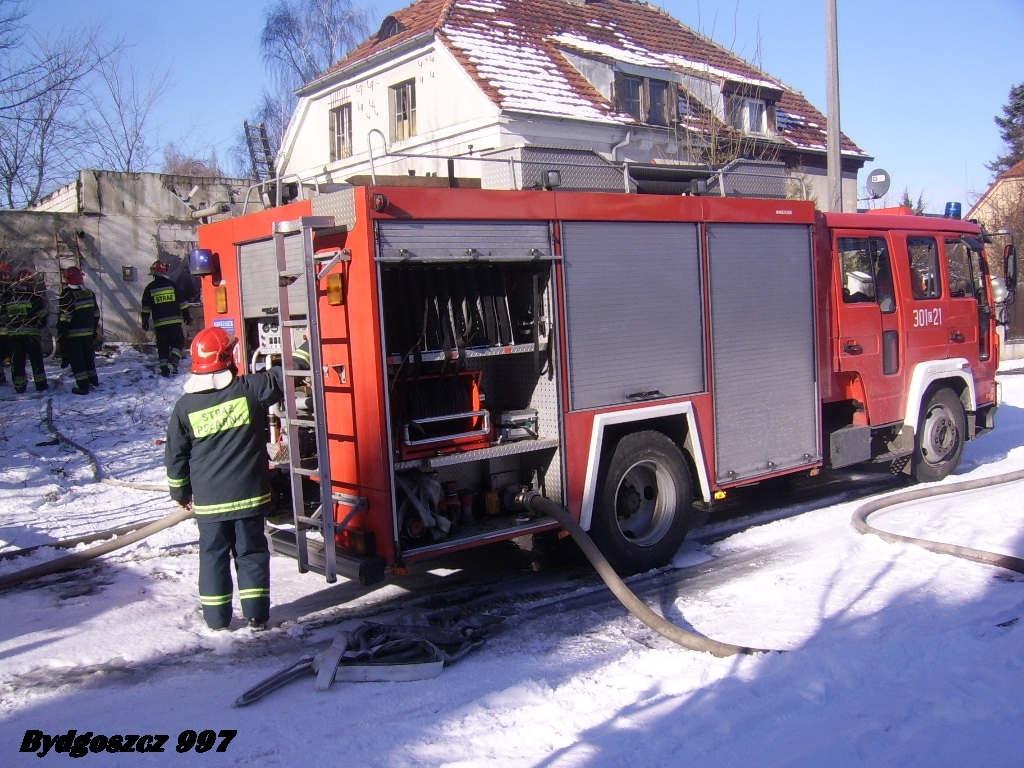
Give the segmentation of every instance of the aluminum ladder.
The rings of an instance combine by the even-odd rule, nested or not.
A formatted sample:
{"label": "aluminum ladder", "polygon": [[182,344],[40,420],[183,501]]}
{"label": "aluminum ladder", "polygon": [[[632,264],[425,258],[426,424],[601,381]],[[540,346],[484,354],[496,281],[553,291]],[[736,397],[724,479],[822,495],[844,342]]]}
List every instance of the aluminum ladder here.
{"label": "aluminum ladder", "polygon": [[[330,456],[326,419],[316,417],[326,413],[318,296],[319,281],[334,265],[348,257],[348,252],[338,249],[322,255],[314,253],[314,232],[335,228],[335,219],[329,216],[309,216],[295,220],[274,223],[274,235],[279,281],[279,324],[284,375],[284,408],[286,423],[281,425],[288,437],[288,457],[296,553],[300,572],[311,570],[322,574],[330,584],[337,580],[337,560]],[[293,329],[305,328],[310,358],[310,370],[297,369],[294,362]],[[299,430],[309,428],[316,436],[316,467],[303,466],[299,448]],[[314,418],[299,415],[296,394],[296,383],[307,378],[311,382]],[[307,306],[305,319],[293,320],[289,300],[289,286],[300,279]],[[300,269],[288,264],[286,237],[301,237],[302,261]],[[308,536],[314,530],[323,536],[322,558],[315,557],[317,546],[312,547]],[[320,490],[319,499],[308,500],[306,479],[317,479]]]}

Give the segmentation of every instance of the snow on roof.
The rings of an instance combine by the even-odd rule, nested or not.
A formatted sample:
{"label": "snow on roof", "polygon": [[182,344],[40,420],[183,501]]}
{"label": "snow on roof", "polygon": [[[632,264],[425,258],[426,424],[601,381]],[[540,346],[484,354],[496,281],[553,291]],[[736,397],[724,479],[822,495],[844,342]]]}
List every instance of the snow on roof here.
{"label": "snow on roof", "polygon": [[509,29],[498,25],[490,28],[476,28],[449,31],[446,36],[450,45],[460,51],[475,67],[478,76],[486,80],[501,96],[500,105],[505,109],[595,120],[607,119],[608,113],[577,94],[571,82],[567,79],[545,51],[534,46],[513,27]]}
{"label": "snow on roof", "polygon": [[[725,48],[695,32],[653,4],[629,0],[608,0],[579,4],[563,0],[420,0],[390,15],[401,27],[391,36],[374,35],[325,73],[325,77],[342,72],[371,56],[431,31],[500,109],[619,124],[636,122],[621,112],[571,65],[563,52],[594,56],[607,63],[649,67],[767,91],[785,117],[779,121],[778,138],[795,149],[822,150],[826,118],[801,95]],[[842,147],[845,154],[866,155],[845,136]]]}

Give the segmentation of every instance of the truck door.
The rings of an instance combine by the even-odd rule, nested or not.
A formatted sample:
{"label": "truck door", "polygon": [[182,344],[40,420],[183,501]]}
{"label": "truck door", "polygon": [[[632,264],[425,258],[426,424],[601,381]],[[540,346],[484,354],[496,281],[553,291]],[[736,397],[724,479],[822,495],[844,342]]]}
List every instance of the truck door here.
{"label": "truck door", "polygon": [[[910,305],[907,315],[906,346],[906,364],[911,371],[914,365],[922,361],[947,359],[950,355],[950,303],[944,296],[942,273],[940,262],[940,237],[930,233],[901,235],[905,249],[904,259],[896,259],[903,262],[897,276],[905,279],[910,300]],[[962,356],[963,350],[958,350],[957,356]]]}
{"label": "truck door", "polygon": [[977,362],[987,360],[991,358],[990,336],[987,332],[991,314],[988,305],[984,286],[987,279],[980,240],[947,234],[943,239],[949,283],[949,357],[966,357],[977,371]]}
{"label": "truck door", "polygon": [[839,370],[860,376],[866,394],[869,423],[876,425],[894,422],[903,418],[905,366],[899,323],[897,294],[894,287],[892,258],[887,240],[876,233],[864,232],[836,231],[833,246],[837,258],[842,297],[837,309],[839,332]]}

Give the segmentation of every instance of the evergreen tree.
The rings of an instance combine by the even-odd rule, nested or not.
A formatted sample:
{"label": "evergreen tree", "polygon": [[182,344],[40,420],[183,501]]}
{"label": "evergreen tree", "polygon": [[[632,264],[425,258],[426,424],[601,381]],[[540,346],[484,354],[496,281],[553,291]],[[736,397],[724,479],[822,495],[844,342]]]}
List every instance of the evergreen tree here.
{"label": "evergreen tree", "polygon": [[1003,107],[1003,117],[997,116],[993,119],[1000,130],[1000,135],[1008,148],[1008,152],[985,166],[998,176],[1024,160],[1024,82],[1010,88],[1008,103]]}
{"label": "evergreen tree", "polygon": [[905,188],[901,199],[898,206],[909,208],[917,215],[922,215],[925,209],[925,205],[923,197],[923,193],[920,193],[915,204],[910,194],[908,189]]}

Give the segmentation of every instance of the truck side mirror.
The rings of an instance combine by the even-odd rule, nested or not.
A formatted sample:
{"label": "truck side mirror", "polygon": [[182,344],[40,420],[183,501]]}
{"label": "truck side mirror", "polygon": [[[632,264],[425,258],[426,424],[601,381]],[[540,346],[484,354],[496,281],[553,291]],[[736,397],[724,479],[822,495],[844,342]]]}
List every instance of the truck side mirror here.
{"label": "truck side mirror", "polygon": [[1008,290],[1014,292],[1017,284],[1017,255],[1013,244],[1007,244],[1004,249],[1004,272],[1006,279]]}

